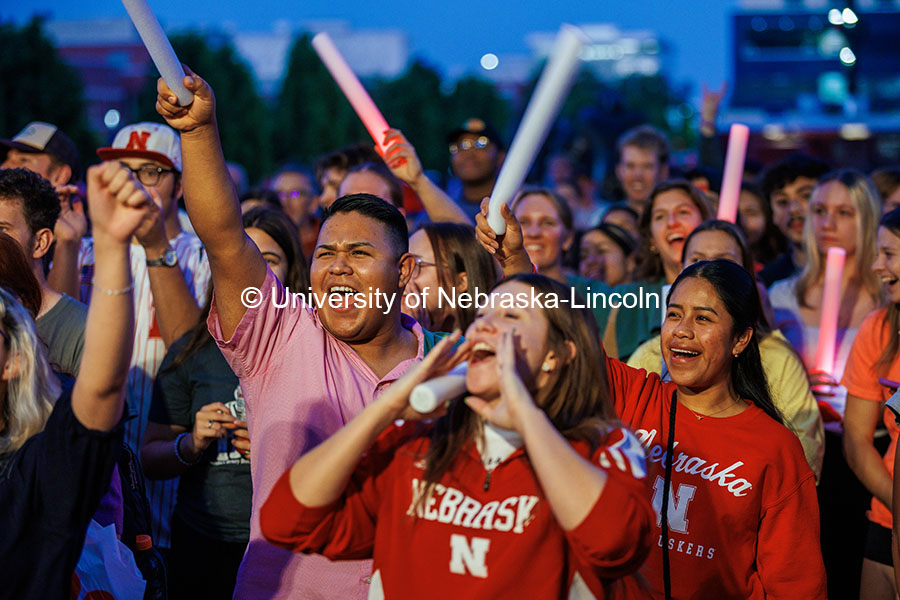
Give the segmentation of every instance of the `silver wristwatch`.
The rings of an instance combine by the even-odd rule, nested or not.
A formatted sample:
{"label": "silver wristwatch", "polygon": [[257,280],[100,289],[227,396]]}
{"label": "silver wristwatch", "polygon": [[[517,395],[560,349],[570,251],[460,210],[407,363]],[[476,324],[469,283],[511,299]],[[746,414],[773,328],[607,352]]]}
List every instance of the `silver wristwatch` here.
{"label": "silver wristwatch", "polygon": [[174,267],[178,265],[176,252],[171,248],[167,248],[161,257],[156,259],[147,259],[145,264],[149,267],[157,266]]}

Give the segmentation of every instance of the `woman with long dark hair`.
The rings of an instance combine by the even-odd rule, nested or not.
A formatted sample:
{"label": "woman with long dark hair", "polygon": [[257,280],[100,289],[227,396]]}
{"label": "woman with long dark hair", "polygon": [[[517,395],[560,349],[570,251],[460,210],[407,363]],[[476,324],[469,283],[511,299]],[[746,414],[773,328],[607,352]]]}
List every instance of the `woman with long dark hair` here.
{"label": "woman with long dark hair", "polygon": [[[243,396],[238,380],[209,333],[206,319],[214,292],[210,285],[202,318],[169,348],[156,379],[148,426],[140,453],[145,474],[149,479],[180,479],[172,526],[172,541],[168,578],[170,598],[227,598],[233,594],[237,572],[249,539],[251,505],[250,444]],[[302,293],[308,289],[307,267],[296,228],[283,212],[257,206],[243,216],[245,231],[257,246],[273,273],[286,288]]]}
{"label": "woman with long dark hair", "polygon": [[[606,358],[610,390],[618,416],[635,430],[651,461],[660,465],[650,492],[661,532],[642,573],[650,581],[656,598],[826,598],[826,580],[819,544],[819,526],[815,479],[796,436],[787,429],[771,397],[759,353],[759,328],[762,312],[756,280],[733,260],[700,261],[683,269],[670,288],[660,341],[661,353],[672,382],[663,382],[658,374],[633,368],[613,358]],[[510,261],[521,262],[521,257],[510,256]],[[503,253],[515,254],[508,246]]]}
{"label": "woman with long dark hair", "polygon": [[755,274],[765,266],[773,261],[786,249],[787,241],[774,222],[771,206],[758,186],[748,183],[742,183],[739,198],[738,212],[741,226],[744,232],[755,263],[754,269],[751,273]]}
{"label": "woman with long dark hair", "polygon": [[[814,397],[811,392],[805,368],[799,357],[781,333],[777,330],[772,331],[764,318],[754,326],[759,339],[760,356],[773,401],[784,419],[784,424],[796,434],[801,442],[808,464],[818,478],[821,469],[824,452],[824,432],[821,417]],[[687,238],[684,249],[684,263],[685,267],[700,261],[722,259],[734,262],[750,272],[753,267],[753,259],[743,234],[737,226],[727,221],[711,220],[701,224]],[[626,363],[630,366],[661,374],[664,381],[670,381],[671,377],[662,358],[659,335],[639,346]],[[760,309],[760,314],[764,316],[764,310]]]}
{"label": "woman with long dark hair", "polygon": [[[623,297],[627,294],[656,294],[662,299],[664,286],[672,283],[680,271],[684,242],[693,229],[712,215],[712,208],[704,195],[687,181],[671,180],[658,184],[651,193],[639,223],[641,242],[635,254],[635,268],[631,282],[619,286],[614,290]],[[654,335],[658,331],[662,317],[661,311],[617,309],[613,308],[610,313],[603,340],[605,349],[612,356],[626,359],[642,343]]]}
{"label": "woman with long dark hair", "polygon": [[[466,342],[453,352],[459,333],[450,336],[339,432],[298,460],[281,478],[261,511],[261,527],[269,541],[298,551],[319,552],[332,559],[374,557],[371,597],[410,598],[499,598],[635,597],[641,591],[632,573],[639,568],[649,548],[653,517],[647,497],[643,451],[632,434],[615,424],[603,370],[596,367],[603,357],[591,313],[564,305],[558,308],[503,301],[534,293],[569,298],[567,287],[539,275],[519,275],[502,280],[493,290],[489,307],[481,309],[466,334]],[[428,415],[416,414],[407,403],[413,386],[468,358],[466,385],[471,396]]]}
{"label": "woman with long dark hair", "polygon": [[727,260],[701,261],[685,268],[672,285],[661,335],[661,351],[673,382],[662,382],[657,374],[633,369],[612,358],[607,363],[617,414],[635,430],[649,454],[650,461],[660,464],[651,492],[661,528],[659,539],[643,571],[658,598],[825,598],[825,573],[819,548],[819,530],[815,477],[806,462],[799,440],[782,424],[782,417],[772,401],[760,359],[757,326],[761,318],[756,282],[741,266]]}

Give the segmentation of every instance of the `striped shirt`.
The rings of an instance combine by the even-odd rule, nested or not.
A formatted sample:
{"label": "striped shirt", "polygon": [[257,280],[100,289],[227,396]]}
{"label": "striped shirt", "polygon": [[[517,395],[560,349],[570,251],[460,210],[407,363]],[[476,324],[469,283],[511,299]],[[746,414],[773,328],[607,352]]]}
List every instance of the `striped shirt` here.
{"label": "striped shirt", "polygon": [[[130,248],[131,269],[134,286],[135,336],[126,389],[126,401],[131,418],[125,423],[125,440],[135,452],[139,453],[148,418],[152,397],[154,379],[166,353],[155,315],[156,309],[151,290],[144,247],[133,243]],[[210,270],[205,250],[196,236],[183,232],[170,240],[189,289],[199,304],[203,305],[210,278]],[[178,478],[164,481],[145,480],[152,514],[152,538],[157,545],[166,548],[170,547],[170,522],[176,499]],[[92,238],[83,238],[79,258],[82,300],[87,304],[90,299],[94,260]]]}

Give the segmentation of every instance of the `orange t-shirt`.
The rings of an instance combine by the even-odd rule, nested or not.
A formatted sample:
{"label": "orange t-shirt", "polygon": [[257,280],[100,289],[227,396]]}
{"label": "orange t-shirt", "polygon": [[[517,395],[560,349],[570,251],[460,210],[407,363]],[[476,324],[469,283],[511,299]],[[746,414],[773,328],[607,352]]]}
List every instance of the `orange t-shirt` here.
{"label": "orange t-shirt", "polygon": [[[848,393],[862,399],[878,402],[885,402],[891,397],[892,391],[886,386],[879,383],[879,378],[884,377],[895,381],[900,380],[900,354],[895,357],[886,371],[876,365],[890,338],[889,324],[887,320],[887,308],[882,308],[868,315],[859,329],[846,365],[841,383],[847,388]],[[890,445],[884,456],[883,463],[893,478],[894,456],[900,431],[890,410],[885,407],[883,419],[890,436]],[[873,497],[872,507],[868,514],[870,520],[889,529],[893,526],[891,509]]]}

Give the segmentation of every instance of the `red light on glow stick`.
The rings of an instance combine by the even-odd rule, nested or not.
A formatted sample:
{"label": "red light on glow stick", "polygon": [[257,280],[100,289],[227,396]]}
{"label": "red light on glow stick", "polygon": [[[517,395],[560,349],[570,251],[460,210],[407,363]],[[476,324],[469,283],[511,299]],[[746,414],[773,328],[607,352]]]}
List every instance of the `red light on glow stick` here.
{"label": "red light on glow stick", "polygon": [[838,317],[840,305],[842,279],[846,256],[846,251],[842,248],[830,247],[827,254],[821,318],[815,364],[815,369],[833,376],[834,367]]}
{"label": "red light on glow stick", "polygon": [[313,37],[311,44],[363,123],[370,135],[382,151],[383,156],[386,148],[383,144],[385,132],[389,127],[383,116],[359,80],[340,53],[327,33],[322,32]]}
{"label": "red light on glow stick", "polygon": [[749,129],[746,125],[734,123],[730,129],[726,160],[718,208],[717,219],[735,223],[737,218],[739,197],[749,136]]}

